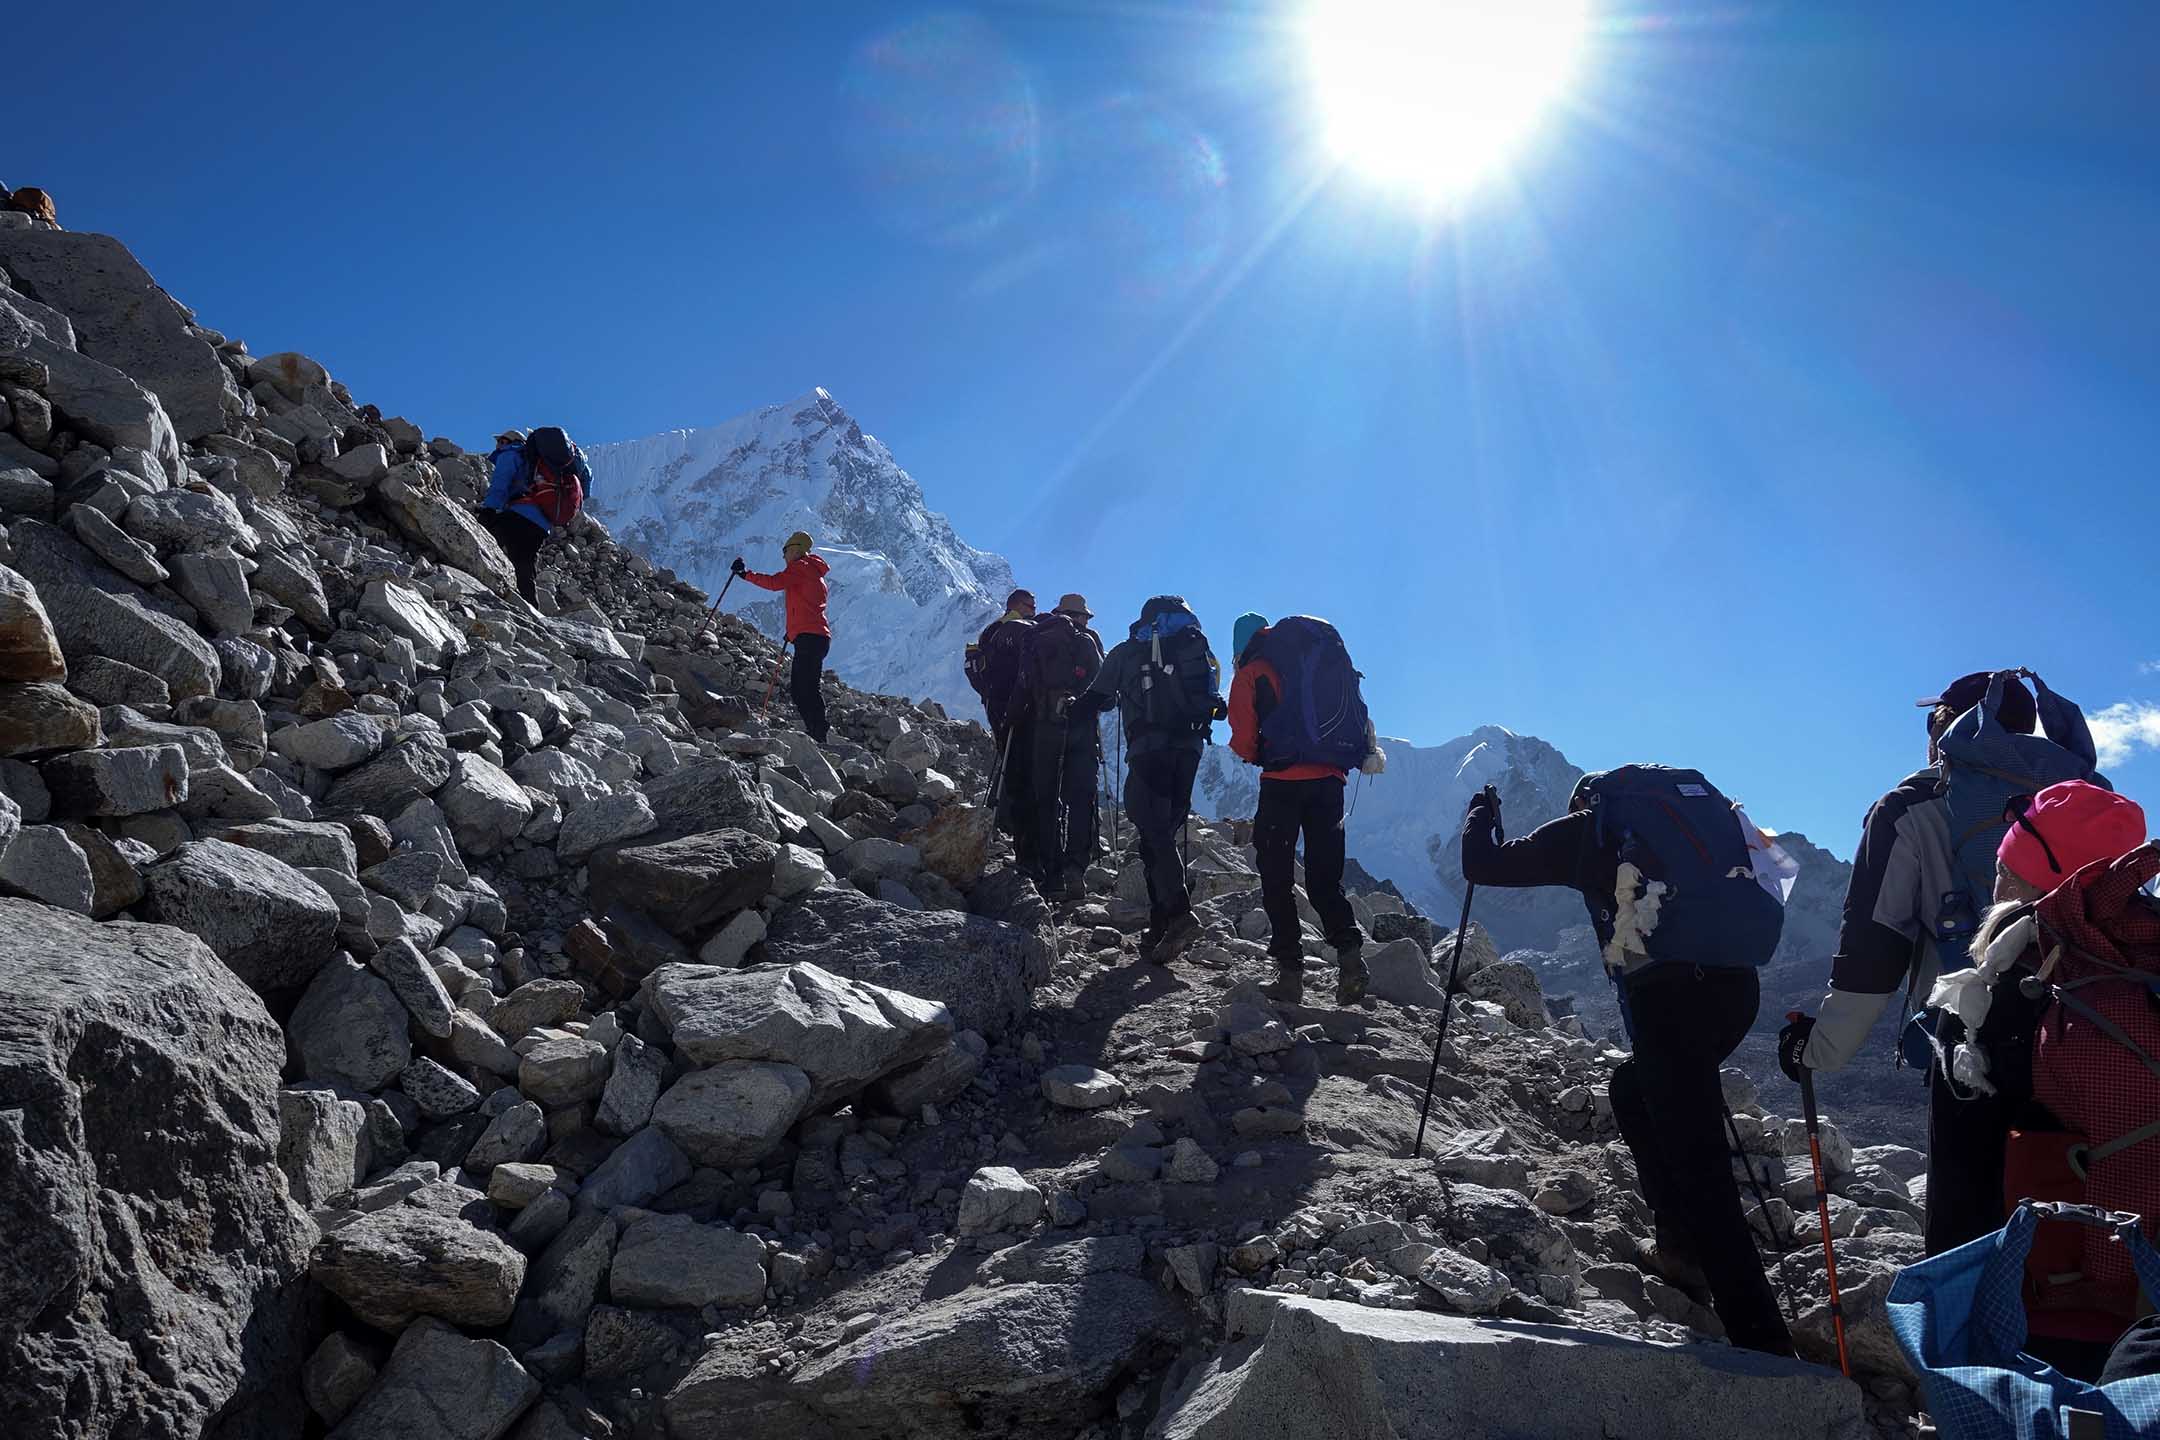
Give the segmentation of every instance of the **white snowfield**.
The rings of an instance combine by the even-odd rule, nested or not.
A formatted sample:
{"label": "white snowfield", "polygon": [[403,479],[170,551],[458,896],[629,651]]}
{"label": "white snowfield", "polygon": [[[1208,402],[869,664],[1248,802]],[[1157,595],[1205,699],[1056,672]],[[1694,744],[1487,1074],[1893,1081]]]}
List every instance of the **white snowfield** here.
{"label": "white snowfield", "polygon": [[[795,530],[808,531],[831,568],[832,669],[858,688],[938,701],[960,718],[976,713],[977,703],[961,672],[965,646],[994,616],[1013,583],[1006,559],[961,543],[945,516],[927,509],[921,488],[822,388],[715,426],[673,431],[587,450],[596,479],[592,508],[620,540],[714,594],[738,553],[756,570],[778,570],[781,544]],[[777,637],[782,629],[780,597],[738,582],[726,604]]]}

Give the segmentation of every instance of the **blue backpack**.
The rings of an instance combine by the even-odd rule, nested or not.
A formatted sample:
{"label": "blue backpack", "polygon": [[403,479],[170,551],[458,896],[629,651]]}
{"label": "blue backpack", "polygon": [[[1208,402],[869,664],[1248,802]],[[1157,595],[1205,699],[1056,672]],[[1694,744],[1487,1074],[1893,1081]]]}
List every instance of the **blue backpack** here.
{"label": "blue backpack", "polygon": [[[1996,671],[1981,703],[1958,718],[1938,743],[1958,888],[1941,897],[1934,932],[1938,943],[1968,941],[1993,894],[1997,850],[2011,822],[2005,811],[2014,797],[2032,795],[2052,784],[2075,779],[2106,785],[2095,773],[2096,749],[2081,711],[2028,672]],[[2042,734],[2025,736],[2007,729],[1999,719],[2006,684],[2021,674],[2033,681]]]}
{"label": "blue backpack", "polygon": [[1281,679],[1283,692],[1258,726],[1263,768],[1278,769],[1292,764],[1313,763],[1349,770],[1359,767],[1371,751],[1369,717],[1359,686],[1360,677],[1337,630],[1325,620],[1303,615],[1283,618],[1260,634],[1253,654],[1271,664]]}
{"label": "blue backpack", "polygon": [[1137,704],[1128,709],[1128,726],[1138,732],[1181,739],[1209,735],[1219,696],[1218,666],[1197,618],[1179,597],[1161,596],[1146,602],[1141,619],[1129,631],[1129,640],[1143,648],[1139,666],[1140,695]]}
{"label": "blue backpack", "polygon": [[[1784,904],[1760,884],[1733,804],[1698,771],[1654,765],[1630,765],[1587,778],[1581,785],[1591,802],[1593,842],[1613,848],[1621,864],[1634,866],[1643,879],[1633,896],[1616,896],[1613,908],[1589,907],[1601,947],[1608,950],[1608,971],[1629,975],[1653,965],[1681,964],[1707,968],[1761,968],[1771,959],[1782,933]],[[1656,896],[1656,922],[1616,966],[1610,953],[1623,902],[1641,908],[1653,882],[1665,888]]]}

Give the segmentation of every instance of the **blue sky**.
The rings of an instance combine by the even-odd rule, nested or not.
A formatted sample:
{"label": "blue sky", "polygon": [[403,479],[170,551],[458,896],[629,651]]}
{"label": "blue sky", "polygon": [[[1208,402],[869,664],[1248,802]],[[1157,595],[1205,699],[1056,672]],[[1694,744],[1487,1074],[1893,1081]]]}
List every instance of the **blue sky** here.
{"label": "blue sky", "polygon": [[1591,768],[1642,758],[1701,766],[1762,818],[1848,852],[1865,805],[1920,758],[1915,698],[1964,670],[2027,663],[2093,712],[2111,706],[2132,757],[2114,773],[2134,796],[2160,790],[2160,639],[2152,635],[2160,430],[2159,7],[1814,4],[1605,5],[1574,90],[1502,176],[1444,215],[1336,167],[1322,145],[1293,6],[1208,4],[816,5],[231,7],[35,6],[10,24],[21,53],[70,59],[13,67],[0,180],[52,189],[69,226],[117,233],[202,320],[267,350],[307,349],[364,398],[470,443],[500,424],[558,418],[588,442],[716,421],[822,384],[889,446],[970,541],[1006,553],[1036,590],[1084,589],[1111,620],[1157,589],[1182,590],[1220,631],[1240,609],[1325,613],[1346,631],[1383,730],[1430,742],[1491,722],[1545,737]]}

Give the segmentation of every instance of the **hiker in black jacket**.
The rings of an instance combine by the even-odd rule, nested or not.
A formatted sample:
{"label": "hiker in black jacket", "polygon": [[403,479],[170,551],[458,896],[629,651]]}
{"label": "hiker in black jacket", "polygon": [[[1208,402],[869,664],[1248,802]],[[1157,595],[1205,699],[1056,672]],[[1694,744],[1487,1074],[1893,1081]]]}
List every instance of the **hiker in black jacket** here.
{"label": "hiker in black jacket", "polygon": [[[1634,1053],[1613,1072],[1609,1098],[1657,1226],[1656,1264],[1669,1278],[1706,1287],[1734,1345],[1778,1355],[1794,1354],[1789,1333],[1763,1271],[1742,1207],[1726,1141],[1720,1066],[1748,1033],[1759,1007],[1759,982],[1755,969],[1654,964],[1629,972],[1618,982]],[[1566,886],[1583,894],[1595,920],[1613,915],[1620,858],[1618,843],[1598,840],[1588,775],[1576,791],[1569,813],[1510,843],[1502,840],[1500,796],[1490,786],[1473,800],[1464,823],[1461,848],[1463,877],[1474,885],[1501,887]]]}
{"label": "hiker in black jacket", "polygon": [[1094,858],[1096,839],[1096,794],[1100,748],[1097,710],[1073,705],[1093,682],[1105,659],[1102,642],[1089,623],[1094,618],[1082,595],[1068,592],[1049,615],[1038,618],[1030,638],[1025,681],[1032,695],[1034,833],[1038,842],[1039,885],[1045,895],[1060,893],[1070,902],[1085,898],[1084,872]]}

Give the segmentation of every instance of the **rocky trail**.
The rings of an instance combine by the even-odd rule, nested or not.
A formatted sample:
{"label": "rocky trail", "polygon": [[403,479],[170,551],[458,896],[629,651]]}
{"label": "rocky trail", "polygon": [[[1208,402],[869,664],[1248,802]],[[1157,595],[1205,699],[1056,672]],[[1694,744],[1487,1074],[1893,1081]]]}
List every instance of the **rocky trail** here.
{"label": "rocky trail", "polygon": [[1354,1007],[1271,1005],[1257,881],[1242,825],[1193,821],[1188,841],[1207,938],[1167,967],[1137,958],[1145,898],[1137,866],[1105,854],[1081,903],[1047,905],[1019,875],[979,807],[991,750],[981,726],[826,678],[834,737],[822,747],[760,712],[775,644],[629,551],[588,518],[545,551],[536,610],[466,508],[485,478],[477,457],[361,403],[305,355],[261,356],[196,323],[117,242],[0,215],[0,974],[0,1407],[9,1436],[492,1440],[954,1437],[1908,1435],[1924,1422],[1880,1309],[1891,1275],[1920,1252],[1917,1154],[1825,1137],[1860,1386],[1835,1374],[1803,1133],[1729,1072],[1744,1167],[1770,1198],[1753,1209],[1808,1366],[1725,1348],[1714,1315],[1649,1264],[1649,1221],[1605,1097],[1617,1052],[1545,1006],[1535,973],[1471,931],[1424,1158],[1410,1158],[1448,941],[1392,893],[1359,894],[1374,992]]}

